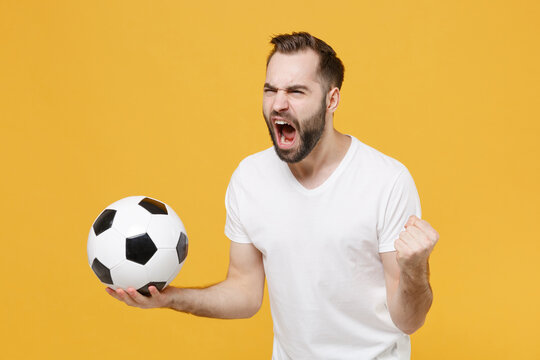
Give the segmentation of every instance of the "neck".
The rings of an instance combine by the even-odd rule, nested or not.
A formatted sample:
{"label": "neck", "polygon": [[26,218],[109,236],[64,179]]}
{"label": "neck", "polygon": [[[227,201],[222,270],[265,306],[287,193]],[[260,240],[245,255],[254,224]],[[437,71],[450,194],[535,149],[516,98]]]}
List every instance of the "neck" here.
{"label": "neck", "polygon": [[328,177],[339,164],[347,152],[351,142],[351,138],[341,133],[334,129],[331,121],[326,125],[329,125],[321,137],[318,143],[307,157],[298,163],[289,163],[288,165],[291,171],[299,182],[316,187]]}

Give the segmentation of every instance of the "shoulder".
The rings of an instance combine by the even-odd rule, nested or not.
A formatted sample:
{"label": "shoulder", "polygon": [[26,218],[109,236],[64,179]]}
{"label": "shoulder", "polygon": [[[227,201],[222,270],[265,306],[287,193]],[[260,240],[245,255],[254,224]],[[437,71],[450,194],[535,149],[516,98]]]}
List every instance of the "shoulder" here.
{"label": "shoulder", "polygon": [[266,149],[250,155],[241,160],[238,167],[254,167],[267,165],[277,159],[277,156],[273,147],[270,147]]}
{"label": "shoulder", "polygon": [[274,147],[271,147],[250,155],[240,161],[232,176],[236,181],[251,180],[255,177],[266,176],[273,173],[275,167],[279,166],[279,159],[275,153]]}
{"label": "shoulder", "polygon": [[405,165],[395,158],[390,156],[375,148],[351,136],[352,137],[352,141],[356,143],[355,161],[358,168],[362,169],[362,171],[367,172],[380,179],[390,181],[394,180],[403,172],[408,171]]}

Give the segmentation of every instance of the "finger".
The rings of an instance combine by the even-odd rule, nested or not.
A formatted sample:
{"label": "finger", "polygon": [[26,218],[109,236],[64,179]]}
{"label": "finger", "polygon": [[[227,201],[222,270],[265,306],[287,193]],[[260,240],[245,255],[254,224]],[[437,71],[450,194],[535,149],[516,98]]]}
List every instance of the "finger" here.
{"label": "finger", "polygon": [[408,219],[405,225],[405,227],[414,225],[419,219],[419,218],[414,215],[411,215]]}
{"label": "finger", "polygon": [[[412,251],[419,250],[417,249],[421,246],[418,242],[412,235],[409,231],[405,231],[401,232],[399,237],[408,248]],[[409,226],[408,229],[410,228]]]}
{"label": "finger", "polygon": [[436,242],[438,240],[439,236],[437,232],[428,222],[424,220],[417,221],[414,225],[423,231],[431,239]]}
{"label": "finger", "polygon": [[125,302],[124,297],[123,299],[122,295],[118,292],[119,291],[111,288],[108,288],[107,291],[110,295],[119,301]]}
{"label": "finger", "polygon": [[417,245],[423,247],[430,246],[434,244],[432,242],[425,233],[415,225],[407,228],[407,232],[411,235]]}
{"label": "finger", "polygon": [[131,287],[130,286],[127,290],[127,292],[129,295],[136,303],[141,304],[145,304],[148,302],[147,298],[138,292],[138,291]]}
{"label": "finger", "polygon": [[159,299],[161,296],[161,294],[158,289],[154,286],[150,286],[149,289],[149,291],[153,299],[154,298]]}
{"label": "finger", "polygon": [[398,238],[394,243],[394,246],[397,252],[397,256],[398,255],[402,254],[408,250],[408,248],[404,243],[402,239]]}
{"label": "finger", "polygon": [[113,297],[118,300],[121,300],[117,294],[116,291],[108,287],[105,288],[107,289],[104,289],[108,292],[107,293]]}
{"label": "finger", "polygon": [[150,292],[153,300],[154,300],[156,305],[162,306],[167,303],[167,295],[164,294],[160,291],[154,286],[150,286],[149,289]]}
{"label": "finger", "polygon": [[129,295],[122,289],[117,289],[116,291],[121,300],[125,302],[127,304],[131,306],[137,306],[137,305]]}
{"label": "finger", "polygon": [[401,249],[401,251],[408,251],[412,250],[408,243],[407,242],[403,237],[403,236],[408,233],[406,231],[402,231],[399,235],[399,237],[396,241],[395,243],[397,242]]}

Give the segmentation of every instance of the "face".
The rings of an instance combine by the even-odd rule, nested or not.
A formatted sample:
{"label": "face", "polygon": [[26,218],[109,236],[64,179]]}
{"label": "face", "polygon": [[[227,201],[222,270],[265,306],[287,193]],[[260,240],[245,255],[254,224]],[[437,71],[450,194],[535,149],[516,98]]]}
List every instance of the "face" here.
{"label": "face", "polygon": [[310,50],[293,54],[274,53],[268,65],[263,100],[263,115],[266,121],[275,150],[280,159],[289,163],[299,162],[309,155],[320,139],[324,131],[326,123],[326,95],[323,91],[321,81],[317,73],[318,57],[315,52]]}

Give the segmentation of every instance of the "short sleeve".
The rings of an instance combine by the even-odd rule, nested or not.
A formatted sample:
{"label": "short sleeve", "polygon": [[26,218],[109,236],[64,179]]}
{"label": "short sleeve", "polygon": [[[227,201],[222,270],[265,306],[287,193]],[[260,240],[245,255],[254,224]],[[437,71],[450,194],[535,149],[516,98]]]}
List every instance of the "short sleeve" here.
{"label": "short sleeve", "polygon": [[225,230],[225,234],[230,240],[241,243],[251,243],[251,242],[240,220],[239,213],[239,202],[238,195],[236,191],[235,178],[235,174],[233,174],[229,183],[226,193],[225,197],[226,217]]}
{"label": "short sleeve", "polygon": [[421,208],[419,196],[413,179],[407,168],[404,168],[399,174],[392,187],[385,209],[382,227],[378,230],[379,248],[379,252],[386,252],[395,251],[394,243],[399,237],[400,232],[405,230],[404,226],[411,215],[415,215],[421,219]]}

